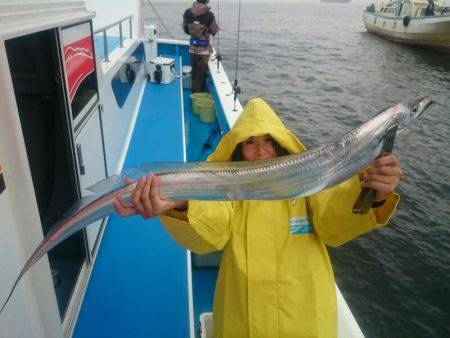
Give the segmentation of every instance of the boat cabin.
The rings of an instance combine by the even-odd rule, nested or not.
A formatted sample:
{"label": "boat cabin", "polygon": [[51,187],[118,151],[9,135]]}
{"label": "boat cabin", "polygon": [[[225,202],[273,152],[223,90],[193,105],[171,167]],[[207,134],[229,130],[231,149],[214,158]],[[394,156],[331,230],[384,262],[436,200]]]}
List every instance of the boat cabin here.
{"label": "boat cabin", "polygon": [[[386,2],[381,2],[379,6],[375,11],[381,16],[388,17],[401,17],[408,16],[412,18],[417,18],[426,16],[426,10],[429,4],[428,0],[391,0]],[[446,4],[442,1],[435,0],[435,15],[439,15],[444,14],[443,9],[445,9]]]}

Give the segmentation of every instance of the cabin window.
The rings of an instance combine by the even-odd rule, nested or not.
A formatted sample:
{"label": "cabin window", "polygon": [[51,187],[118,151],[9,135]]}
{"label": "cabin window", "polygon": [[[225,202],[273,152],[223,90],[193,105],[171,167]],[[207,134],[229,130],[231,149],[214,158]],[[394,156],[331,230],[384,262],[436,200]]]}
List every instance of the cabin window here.
{"label": "cabin window", "polygon": [[121,107],[123,106],[132,88],[135,81],[137,81],[140,71],[143,67],[144,63],[144,47],[142,42],[135,50],[132,54],[121,67],[112,79],[111,84],[118,106]]}
{"label": "cabin window", "polygon": [[409,4],[405,3],[402,8],[401,15],[413,16],[412,15],[412,8],[411,4]]}
{"label": "cabin window", "polygon": [[98,92],[97,77],[96,73],[94,48],[92,36],[92,28],[90,22],[82,23],[62,28],[61,33],[62,51],[64,59],[64,65],[66,77],[66,83],[71,110],[72,117],[76,126],[80,123],[92,109],[94,105],[98,102]]}

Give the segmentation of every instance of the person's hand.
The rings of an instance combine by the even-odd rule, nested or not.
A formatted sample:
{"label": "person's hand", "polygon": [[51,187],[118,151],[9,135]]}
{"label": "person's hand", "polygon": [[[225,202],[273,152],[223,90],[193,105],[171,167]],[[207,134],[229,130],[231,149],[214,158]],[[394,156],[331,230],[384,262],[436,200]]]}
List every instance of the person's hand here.
{"label": "person's hand", "polygon": [[[114,208],[122,217],[136,214],[140,214],[145,220],[162,214],[172,209],[176,208],[185,207],[188,203],[185,201],[172,201],[164,198],[159,195],[158,178],[150,173],[145,177],[141,177],[132,194],[132,204],[128,205],[124,204],[123,200],[118,196],[114,202]],[[132,180],[125,179],[125,184],[131,184]]]}
{"label": "person's hand", "polygon": [[374,201],[381,201],[387,198],[390,193],[394,192],[400,181],[403,175],[402,171],[395,156],[391,154],[389,155],[380,157],[373,161],[363,176],[361,183],[362,187],[372,188],[377,191]]}

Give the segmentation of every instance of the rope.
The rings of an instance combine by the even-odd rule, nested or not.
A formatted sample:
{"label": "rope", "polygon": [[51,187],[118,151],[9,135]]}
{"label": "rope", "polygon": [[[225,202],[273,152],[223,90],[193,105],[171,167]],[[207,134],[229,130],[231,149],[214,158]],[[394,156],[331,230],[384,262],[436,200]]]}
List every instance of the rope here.
{"label": "rope", "polygon": [[218,40],[217,47],[216,59],[217,63],[217,70],[218,74],[220,72],[219,68],[220,64],[220,62],[222,59],[220,52],[220,33],[221,35],[220,26],[220,0],[218,0],[217,4],[218,8],[218,11],[217,24],[219,27],[219,31],[217,34],[217,42]]}
{"label": "rope", "polygon": [[[218,0],[217,7],[218,5],[218,13],[217,24],[219,27],[220,28],[220,0]],[[220,29],[219,31],[217,35],[218,45],[218,53],[216,53],[220,55]]]}
{"label": "rope", "polygon": [[240,30],[241,12],[241,0],[239,0],[238,22],[237,40],[236,53],[236,61],[235,80],[235,85],[237,85],[238,74],[239,56],[239,52],[240,34]]}
{"label": "rope", "polygon": [[234,106],[233,111],[236,111],[236,107],[237,95],[241,93],[241,89],[238,85],[238,78],[239,58],[239,51],[240,35],[240,31],[241,11],[241,0],[239,0],[238,22],[237,42],[236,51],[236,62],[235,79],[233,87],[234,97]]}
{"label": "rope", "polygon": [[159,21],[168,34],[171,39],[175,39],[174,37],[165,25],[161,18],[156,10],[156,9],[153,5],[150,0],[147,0],[147,2],[151,7]]}

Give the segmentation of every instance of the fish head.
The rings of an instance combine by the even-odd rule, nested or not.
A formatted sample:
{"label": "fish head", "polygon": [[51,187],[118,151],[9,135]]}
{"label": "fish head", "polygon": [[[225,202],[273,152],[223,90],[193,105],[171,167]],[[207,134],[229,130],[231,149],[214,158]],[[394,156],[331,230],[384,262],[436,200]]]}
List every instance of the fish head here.
{"label": "fish head", "polygon": [[399,131],[409,126],[426,110],[435,103],[428,97],[423,97],[414,101],[402,103],[400,109],[401,113],[399,113],[398,118],[398,125]]}

